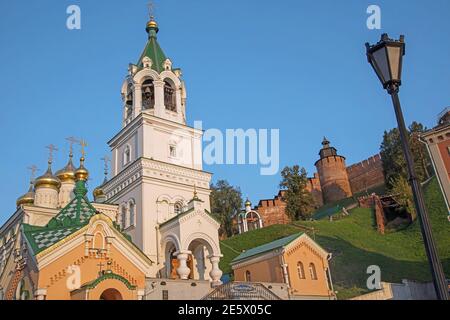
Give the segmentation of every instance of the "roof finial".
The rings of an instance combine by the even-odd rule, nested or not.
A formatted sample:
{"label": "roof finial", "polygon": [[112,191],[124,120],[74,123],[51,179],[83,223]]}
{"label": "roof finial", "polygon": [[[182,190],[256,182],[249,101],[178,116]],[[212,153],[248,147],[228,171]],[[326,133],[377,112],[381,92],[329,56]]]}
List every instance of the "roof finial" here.
{"label": "roof finial", "polygon": [[34,165],[32,165],[26,169],[29,169],[31,172],[30,181],[33,181],[35,178],[36,172],[39,170],[36,165],[32,164]]}
{"label": "roof finial", "polygon": [[109,169],[109,164],[111,161],[111,160],[108,155],[106,155],[100,160],[104,161],[104,174],[105,176],[104,183],[106,183],[108,179],[107,180]]}
{"label": "roof finial", "polygon": [[154,14],[154,5],[153,1],[149,1],[148,6],[149,21],[147,24],[146,30],[149,35],[149,37],[155,37],[156,39],[156,32],[157,34],[159,30],[157,22],[155,21]]}
{"label": "roof finial", "polygon": [[86,153],[85,151],[85,147],[89,146],[88,145],[86,141],[82,139],[78,141],[77,141],[81,147],[81,153],[82,157],[81,157],[80,161],[84,162]]}
{"label": "roof finial", "polygon": [[149,1],[147,5],[148,9],[148,12],[150,20],[154,19],[154,5],[153,1]]}
{"label": "roof finial", "polygon": [[69,137],[65,139],[68,141],[69,141],[70,148],[69,157],[72,158],[73,156],[73,146],[75,143],[79,143],[79,140],[77,138],[73,137]]}
{"label": "roof finial", "polygon": [[49,165],[51,165],[53,161],[53,153],[54,151],[58,151],[58,149],[55,145],[51,144],[45,147],[48,149],[49,149],[49,156],[48,161]]}

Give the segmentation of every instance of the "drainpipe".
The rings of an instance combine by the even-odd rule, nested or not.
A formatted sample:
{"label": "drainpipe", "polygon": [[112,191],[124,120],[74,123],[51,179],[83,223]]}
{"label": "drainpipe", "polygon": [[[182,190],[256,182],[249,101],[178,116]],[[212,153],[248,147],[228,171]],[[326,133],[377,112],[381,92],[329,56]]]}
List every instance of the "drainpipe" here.
{"label": "drainpipe", "polygon": [[282,262],[281,266],[283,270],[283,274],[285,283],[287,284],[288,288],[290,288],[290,284],[289,277],[287,270],[287,266],[289,266],[285,263],[284,254],[284,250],[281,254],[281,258]]}
{"label": "drainpipe", "polygon": [[[334,288],[333,284],[330,270],[329,264],[328,262],[328,266],[327,271],[330,284],[331,288],[331,290],[333,293],[334,295]],[[330,261],[332,257],[332,253],[329,253],[327,257],[327,260]]]}
{"label": "drainpipe", "polygon": [[158,236],[159,230],[158,226],[155,226],[156,236],[156,242],[157,246],[156,244],[157,265],[159,266],[160,262],[159,245],[160,245],[159,242],[159,238]]}
{"label": "drainpipe", "polygon": [[423,141],[423,137],[419,136],[419,141],[423,143],[426,147],[428,153],[431,159],[432,166],[438,181],[439,186],[443,195],[443,197],[447,207],[447,211],[449,216],[449,221],[450,219],[450,206],[448,202],[446,194],[443,187],[442,182],[440,178],[435,164],[435,160],[431,152],[430,148],[428,144],[424,139]]}

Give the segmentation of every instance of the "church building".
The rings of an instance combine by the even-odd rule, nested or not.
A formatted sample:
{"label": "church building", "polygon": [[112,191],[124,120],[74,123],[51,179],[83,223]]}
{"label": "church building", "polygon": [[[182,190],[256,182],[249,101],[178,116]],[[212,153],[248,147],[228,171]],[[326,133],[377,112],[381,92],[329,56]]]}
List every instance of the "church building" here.
{"label": "church building", "polygon": [[108,143],[112,153],[111,177],[93,191],[94,201],[90,202],[87,196],[86,182],[90,173],[85,167],[85,143],[81,141],[82,155],[77,169],[73,162],[72,144],[76,141],[71,138],[71,150],[67,165],[56,173],[52,171],[52,153],[55,147],[51,146],[48,168],[45,174],[31,181],[29,191],[17,200],[17,210],[0,229],[0,299],[85,300],[199,299],[221,284],[222,272],[219,267],[221,256],[218,234],[219,224],[210,213],[210,183],[212,175],[202,169],[202,131],[189,127],[186,121],[186,89],[180,69],[174,68],[170,59],[166,57],[157,40],[158,25],[152,17],[146,27],[148,40],[138,62],[129,65],[128,74],[122,86],[123,116],[120,130]]}

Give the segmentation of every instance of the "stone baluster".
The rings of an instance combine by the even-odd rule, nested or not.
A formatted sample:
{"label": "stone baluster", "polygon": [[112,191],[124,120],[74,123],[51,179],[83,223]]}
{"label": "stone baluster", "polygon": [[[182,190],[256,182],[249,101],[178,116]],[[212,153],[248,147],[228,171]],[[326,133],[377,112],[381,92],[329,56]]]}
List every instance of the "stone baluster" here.
{"label": "stone baluster", "polygon": [[179,266],[176,271],[180,278],[180,279],[185,280],[189,279],[190,272],[191,272],[190,268],[187,265],[187,260],[189,256],[191,253],[191,251],[180,251],[175,253],[179,262]]}
{"label": "stone baluster", "polygon": [[212,255],[207,258],[209,258],[212,265],[212,268],[209,274],[212,281],[213,285],[221,285],[222,283],[220,279],[221,279],[223,273],[222,270],[220,270],[219,266],[220,258],[224,256],[222,255]]}

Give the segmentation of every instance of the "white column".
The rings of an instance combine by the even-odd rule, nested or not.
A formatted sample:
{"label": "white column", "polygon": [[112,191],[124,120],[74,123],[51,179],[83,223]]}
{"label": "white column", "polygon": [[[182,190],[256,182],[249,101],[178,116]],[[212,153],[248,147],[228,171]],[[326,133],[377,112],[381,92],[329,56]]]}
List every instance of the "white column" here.
{"label": "white column", "polygon": [[243,226],[244,232],[247,232],[248,230],[247,220],[247,216],[246,213],[243,219]]}
{"label": "white column", "polygon": [[134,118],[141,113],[142,109],[142,89],[140,84],[136,84],[134,90],[134,101],[133,114],[133,118]]}
{"label": "white column", "polygon": [[163,117],[165,112],[164,99],[164,81],[160,80],[156,80],[152,83],[154,84],[155,94],[155,116],[162,117]]}
{"label": "white column", "polygon": [[47,289],[37,289],[35,292],[35,299],[38,300],[45,300],[47,293]]}
{"label": "white column", "polygon": [[209,258],[212,265],[212,268],[210,274],[209,274],[211,278],[213,285],[217,286],[222,284],[221,279],[223,273],[222,270],[220,270],[219,266],[220,258],[224,256],[222,255],[212,255],[207,258]]}
{"label": "white column", "polygon": [[142,290],[137,290],[137,299],[140,300],[144,300],[145,292],[145,290],[144,290],[140,289]]}
{"label": "white column", "polygon": [[192,252],[190,251],[180,251],[175,253],[180,264],[176,271],[179,276],[181,280],[187,280],[189,277],[191,271],[189,267],[187,265],[187,260],[189,256]]}

